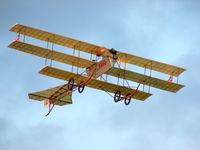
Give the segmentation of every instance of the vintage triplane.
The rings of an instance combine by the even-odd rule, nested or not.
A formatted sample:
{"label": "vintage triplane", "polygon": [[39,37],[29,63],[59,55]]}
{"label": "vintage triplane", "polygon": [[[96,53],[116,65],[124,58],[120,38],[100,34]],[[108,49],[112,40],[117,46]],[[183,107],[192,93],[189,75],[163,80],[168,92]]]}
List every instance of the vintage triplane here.
{"label": "vintage triplane", "polygon": [[[16,24],[9,30],[18,33],[17,37],[13,42],[9,44],[9,47],[18,50],[38,56],[45,58],[45,60],[51,60],[50,65],[46,65],[38,72],[41,74],[64,80],[68,81],[67,83],[62,85],[37,92],[29,93],[29,98],[34,100],[45,101],[45,106],[49,107],[49,114],[55,105],[63,105],[72,104],[72,94],[76,89],[81,94],[86,86],[104,91],[113,97],[114,101],[117,102],[124,100],[124,104],[128,105],[132,98],[143,101],[153,94],[150,93],[150,87],[156,88],[172,92],[176,92],[185,86],[178,83],[178,77],[186,69],[140,57],[115,50],[99,46],[53,33],[20,24]],[[27,43],[25,38],[26,36],[47,42],[47,46],[46,48]],[[52,67],[52,60],[71,65],[71,71],[64,70]],[[54,44],[73,49],[73,54],[67,54],[54,49]],[[169,75],[169,79],[165,80],[156,78],[151,75],[152,70]],[[130,71],[126,65],[129,64],[144,68],[144,74]],[[108,76],[115,78],[117,83],[108,82]],[[80,57],[80,52],[87,54],[90,59]],[[177,77],[177,81],[176,83],[172,81],[173,77]],[[131,83],[138,84],[134,88],[129,84]],[[144,90],[144,85],[149,87],[147,91]],[[149,71],[149,75],[145,74],[147,69]],[[51,44],[51,48],[49,48],[48,44]]]}

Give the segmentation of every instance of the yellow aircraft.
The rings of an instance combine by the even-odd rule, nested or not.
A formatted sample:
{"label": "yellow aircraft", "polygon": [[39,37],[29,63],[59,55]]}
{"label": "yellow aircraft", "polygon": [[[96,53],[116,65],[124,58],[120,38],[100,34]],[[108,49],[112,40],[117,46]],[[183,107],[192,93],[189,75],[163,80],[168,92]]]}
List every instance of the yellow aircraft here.
{"label": "yellow aircraft", "polygon": [[[127,106],[131,102],[131,98],[143,101],[152,95],[149,91],[139,90],[141,84],[176,93],[180,89],[185,86],[178,83],[172,82],[172,77],[177,77],[186,69],[156,61],[144,58],[123,52],[92,44],[85,42],[60,35],[31,27],[24,25],[16,24],[9,30],[18,33],[17,39],[10,43],[8,47],[31,54],[42,57],[48,59],[53,60],[74,66],[86,69],[81,73],[74,73],[73,70],[71,71],[64,70],[52,67],[53,66],[44,66],[38,73],[67,81],[69,83],[52,88],[28,94],[30,99],[42,101],[43,100],[45,101],[45,105],[49,108],[49,114],[55,105],[63,105],[72,104],[72,93],[77,89],[81,94],[86,86],[107,92],[110,95],[115,94],[111,97],[113,97],[115,102],[124,101]],[[30,44],[20,40],[20,35],[22,35],[34,38],[51,43],[56,44],[67,47],[80,52],[81,51],[88,53],[92,56],[94,55],[102,60],[96,61],[83,58],[79,56],[71,55],[57,51],[53,49],[46,48]],[[151,76],[151,72],[150,71],[150,75],[142,74],[130,71],[120,66],[120,62],[122,62],[134,65],[147,69],[152,70],[169,75],[170,76],[169,80],[164,80],[156,78]],[[123,83],[121,86],[119,83],[115,84],[110,82],[106,79],[102,77],[103,74],[112,76],[123,79]],[[129,85],[128,81],[132,81],[138,83],[138,87],[133,88]],[[128,84],[126,86],[124,82]]]}

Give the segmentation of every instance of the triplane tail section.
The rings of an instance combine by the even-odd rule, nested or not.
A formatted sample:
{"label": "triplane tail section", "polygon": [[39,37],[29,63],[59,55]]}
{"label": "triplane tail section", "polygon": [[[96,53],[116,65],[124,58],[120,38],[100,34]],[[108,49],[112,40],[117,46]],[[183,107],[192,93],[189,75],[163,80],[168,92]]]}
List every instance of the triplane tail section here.
{"label": "triplane tail section", "polygon": [[[59,85],[61,86],[58,86],[44,90],[36,92],[30,93],[28,94],[30,99],[36,100],[40,101],[49,100],[51,104],[54,104],[62,106],[65,105],[72,104],[72,93],[69,93],[65,96],[61,98],[56,98],[51,96],[54,95],[56,91],[57,91],[62,87],[64,86],[63,85]],[[65,91],[65,88],[62,89],[62,91]]]}
{"label": "triplane tail section", "polygon": [[49,110],[47,114],[45,115],[48,116],[50,114],[53,109],[55,105],[60,105],[60,106],[72,104],[72,92],[64,92],[68,89],[66,89],[66,84],[65,84],[63,85],[62,85],[52,88],[36,92],[30,93],[28,94],[30,99],[42,101],[44,101],[44,106],[45,108],[49,108]]}

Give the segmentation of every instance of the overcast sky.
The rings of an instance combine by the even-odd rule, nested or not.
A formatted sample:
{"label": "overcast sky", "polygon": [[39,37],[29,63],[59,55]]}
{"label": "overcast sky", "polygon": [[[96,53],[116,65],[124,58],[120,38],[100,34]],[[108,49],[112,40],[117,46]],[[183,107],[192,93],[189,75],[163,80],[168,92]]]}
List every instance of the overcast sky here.
{"label": "overcast sky", "polygon": [[[55,149],[62,150],[75,150],[79,149],[86,150],[117,150],[128,149],[144,150],[148,149],[157,150],[200,150],[200,100],[199,96],[200,88],[199,68],[200,62],[200,1],[196,0],[113,0],[111,1],[103,0],[13,0],[1,0],[0,3],[0,70],[1,83],[0,90],[1,97],[0,114],[0,150],[51,150]],[[61,107],[55,107],[54,111],[48,117],[44,117],[48,110],[43,107],[43,102],[29,100],[27,95],[28,93],[45,89],[65,83],[66,82],[56,79],[41,75],[37,73],[44,66],[44,59],[31,55],[16,51],[7,47],[10,42],[15,39],[16,35],[8,30],[14,23],[20,23],[85,41],[110,48],[114,48],[121,51],[183,67],[187,69],[180,77],[180,82],[187,86],[175,94],[164,91],[153,89],[151,91],[154,95],[145,101],[133,101],[129,106],[125,106],[124,103],[114,103],[112,98],[104,92],[88,88],[81,94],[77,92],[73,93],[73,105]]]}

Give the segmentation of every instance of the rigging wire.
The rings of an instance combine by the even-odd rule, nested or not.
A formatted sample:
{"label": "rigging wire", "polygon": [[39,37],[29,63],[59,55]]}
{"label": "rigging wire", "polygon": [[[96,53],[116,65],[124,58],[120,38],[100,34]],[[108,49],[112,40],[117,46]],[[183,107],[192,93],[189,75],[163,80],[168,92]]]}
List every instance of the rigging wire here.
{"label": "rigging wire", "polygon": [[[150,73],[150,79],[152,76],[152,62],[151,60],[151,64]],[[149,84],[148,93],[150,93],[150,90],[151,86]]]}
{"label": "rigging wire", "polygon": [[[73,57],[75,54],[75,46],[74,44],[73,53]],[[72,71],[73,73],[74,63],[74,62],[72,62]]]}
{"label": "rigging wire", "polygon": [[53,59],[52,61],[53,54],[54,44],[54,42],[55,36],[53,36],[52,46],[51,57],[50,62],[50,66],[52,66]]}
{"label": "rigging wire", "polygon": [[[144,75],[146,75],[146,65],[145,63],[144,71]],[[145,88],[145,83],[144,85],[145,81],[143,81],[143,92]]]}
{"label": "rigging wire", "polygon": [[[102,88],[99,86],[98,86],[101,90],[107,93],[107,94],[113,98],[115,97],[107,91]],[[105,78],[102,77],[103,80],[106,81]]]}
{"label": "rigging wire", "polygon": [[[77,68],[77,75],[79,71],[80,59],[80,50],[78,52],[78,61],[77,65],[78,63]],[[80,45],[79,44],[79,49],[80,49]]]}
{"label": "rigging wire", "polygon": [[[47,65],[48,58],[48,54],[46,54],[45,61],[45,65]],[[47,50],[49,47],[49,37],[47,40]]]}

